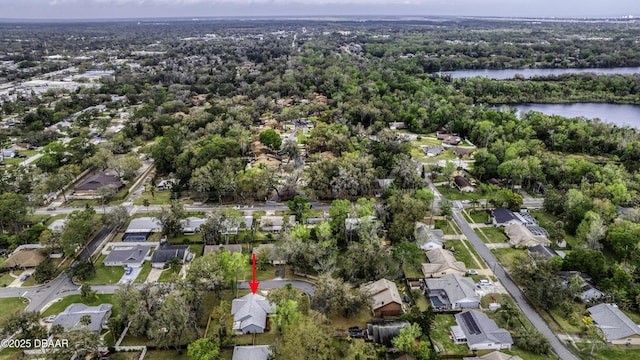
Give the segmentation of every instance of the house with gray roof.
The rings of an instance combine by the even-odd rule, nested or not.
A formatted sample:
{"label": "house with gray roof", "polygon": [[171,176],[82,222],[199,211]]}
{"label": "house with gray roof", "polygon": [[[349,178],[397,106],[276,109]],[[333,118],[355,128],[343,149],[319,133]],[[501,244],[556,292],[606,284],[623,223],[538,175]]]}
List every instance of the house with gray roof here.
{"label": "house with gray roof", "polygon": [[265,297],[258,294],[250,293],[240,298],[232,300],[232,306],[231,313],[234,319],[233,329],[237,332],[242,334],[263,333],[267,325],[267,320],[268,316],[274,313],[276,309],[275,304],[270,303]]}
{"label": "house with gray roof", "polygon": [[68,220],[68,218],[64,218],[62,219],[58,219],[52,222],[47,228],[53,232],[57,232],[59,233],[63,231],[64,227],[64,226]]}
{"label": "house with gray roof", "polygon": [[604,303],[588,308],[591,317],[595,323],[603,332],[608,343],[616,345],[640,345],[640,327],[635,323],[614,304]]}
{"label": "house with gray roof", "polygon": [[[89,306],[79,303],[75,303],[69,305],[65,310],[57,315],[53,323],[53,326],[60,325],[64,327],[65,332],[76,329],[87,328],[93,332],[100,333],[102,329],[106,329],[108,320],[111,315],[112,309],[112,304],[102,304],[98,306]],[[81,320],[86,314],[90,317],[91,321],[88,325],[82,325]]]}
{"label": "house with gray roof", "polygon": [[410,327],[410,323],[406,321],[388,320],[378,320],[367,323],[367,332],[369,340],[382,345],[391,346],[392,339],[396,337],[400,334],[400,330],[406,327]]}
{"label": "house with gray roof", "polygon": [[475,357],[464,357],[463,360],[523,360],[522,358],[516,355],[507,354],[499,351],[494,351],[487,354]]}
{"label": "house with gray roof", "polygon": [[270,345],[256,345],[254,346],[234,346],[232,360],[268,360],[271,354]]}
{"label": "house with gray roof", "polygon": [[111,187],[115,189],[120,189],[124,185],[117,176],[107,174],[103,173],[95,173],[90,175],[75,186],[75,191],[94,191],[101,187],[106,186]]}
{"label": "house with gray roof", "polygon": [[199,232],[200,228],[200,226],[206,222],[206,219],[197,217],[189,217],[185,219],[181,219],[180,222],[182,225],[183,233],[187,234],[191,234]]}
{"label": "house with gray roof", "polygon": [[161,248],[154,251],[151,258],[151,263],[153,268],[157,268],[162,269],[169,262],[174,258],[178,258],[183,264],[193,258],[193,254],[189,250],[189,245],[174,245],[164,244]]}
{"label": "house with gray roof", "polygon": [[474,351],[481,350],[493,350],[510,349],[514,342],[509,332],[505,329],[498,327],[494,320],[490,319],[486,314],[475,310],[468,310],[455,315],[457,325],[451,327],[451,334],[456,344],[466,343],[470,350]]}
{"label": "house with gray roof", "polygon": [[443,246],[444,240],[444,232],[440,229],[430,229],[425,225],[419,225],[416,230],[416,242],[419,247],[423,250],[427,251],[439,248],[440,250]]}
{"label": "house with gray roof", "polygon": [[435,311],[460,310],[470,308],[478,308],[480,305],[480,297],[475,290],[475,285],[470,278],[466,278],[456,274],[451,274],[441,278],[425,279],[427,290],[426,294],[430,301]]}
{"label": "house with gray roof", "polygon": [[439,155],[443,152],[445,151],[444,147],[437,145],[433,146],[423,146],[422,149],[426,156],[430,157],[434,157]]}
{"label": "house with gray roof", "polygon": [[122,249],[112,250],[106,257],[103,261],[105,266],[118,266],[141,267],[145,259],[149,252],[151,247],[147,246],[137,245],[127,249]]}
{"label": "house with gray roof", "polygon": [[248,215],[240,217],[240,222],[235,224],[231,224],[227,219],[224,223],[226,230],[223,231],[222,234],[227,235],[233,235],[237,234],[241,230],[251,230],[253,225],[254,217]]}

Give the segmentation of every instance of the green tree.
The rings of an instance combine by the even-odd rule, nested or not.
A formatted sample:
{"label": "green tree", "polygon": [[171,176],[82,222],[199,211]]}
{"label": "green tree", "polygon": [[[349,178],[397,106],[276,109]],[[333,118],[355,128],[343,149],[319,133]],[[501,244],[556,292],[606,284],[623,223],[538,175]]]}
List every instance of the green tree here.
{"label": "green tree", "polygon": [[297,195],[292,199],[287,202],[288,207],[291,211],[296,217],[296,221],[300,223],[304,223],[304,222],[308,216],[309,211],[311,208],[310,200],[303,196]]}
{"label": "green tree", "polygon": [[154,216],[158,221],[161,225],[163,234],[165,234],[171,237],[174,237],[182,233],[182,226],[181,220],[185,214],[184,209],[184,205],[177,200],[173,200],[169,207],[164,207],[158,212]]}
{"label": "green tree", "polygon": [[515,337],[515,345],[524,350],[532,352],[541,355],[548,354],[551,349],[549,341],[544,335],[534,328],[521,327],[516,333]]}
{"label": "green tree", "polygon": [[199,339],[193,342],[188,345],[188,354],[192,359],[197,360],[216,360],[220,359],[220,352],[219,345],[214,341],[210,339],[206,339],[202,338],[204,339]]}
{"label": "green tree", "polygon": [[52,279],[55,274],[55,265],[51,259],[51,258],[47,257],[46,259],[36,266],[33,276],[34,280],[38,283],[42,283],[48,280]]}
{"label": "green tree", "polygon": [[12,234],[17,234],[22,228],[26,222],[28,211],[27,207],[28,203],[26,198],[22,195],[14,193],[4,193],[0,195],[0,233],[6,231]]}
{"label": "green tree", "polygon": [[276,131],[272,129],[268,129],[260,133],[259,138],[260,142],[266,146],[274,150],[279,150],[282,143],[282,139],[280,135]]}
{"label": "green tree", "polygon": [[331,330],[326,324],[326,318],[320,314],[311,311],[310,316],[304,316],[284,334],[282,344],[274,347],[274,356],[276,359],[291,360],[327,360],[334,359],[334,349],[331,343]]}
{"label": "green tree", "polygon": [[416,342],[416,339],[420,339],[423,335],[422,330],[418,324],[414,323],[407,327],[401,329],[399,335],[392,339],[392,345],[401,352],[420,359],[429,359],[431,352],[431,346],[429,341],[427,340]]}
{"label": "green tree", "polygon": [[70,271],[71,276],[76,278],[81,281],[87,280],[95,275],[96,271],[94,266],[91,261],[81,261],[76,264],[75,268],[72,268]]}
{"label": "green tree", "polygon": [[277,332],[280,334],[286,333],[290,327],[298,323],[302,315],[302,314],[298,308],[298,303],[293,300],[287,300],[276,306],[276,316],[274,317],[274,321],[276,328]]}

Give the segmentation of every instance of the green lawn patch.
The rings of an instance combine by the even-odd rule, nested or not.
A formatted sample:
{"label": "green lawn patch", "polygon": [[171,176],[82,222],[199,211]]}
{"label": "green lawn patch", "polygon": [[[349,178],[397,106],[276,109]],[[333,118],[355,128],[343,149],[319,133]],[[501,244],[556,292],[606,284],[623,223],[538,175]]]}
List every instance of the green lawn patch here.
{"label": "green lawn patch", "polygon": [[1,351],[0,352],[0,360],[14,360],[20,358],[20,355],[23,351],[23,349],[17,348],[6,348]]}
{"label": "green lawn patch", "polygon": [[[482,266],[476,262],[467,248],[463,242],[467,240],[446,240],[443,246],[447,249],[454,249],[453,253],[456,259],[463,262],[467,268],[472,269],[476,269]],[[468,243],[467,246],[471,246]]]}
{"label": "green lawn patch", "polygon": [[145,261],[138,276],[135,280],[136,283],[144,283],[146,280],[150,272],[152,267],[151,262],[147,261]]}
{"label": "green lawn patch", "polygon": [[502,265],[508,268],[512,268],[512,265],[516,262],[519,255],[522,254],[526,254],[526,250],[510,248],[499,248],[497,249],[493,249],[491,250]]}
{"label": "green lawn patch", "polygon": [[456,233],[454,230],[454,228],[449,221],[443,220],[436,220],[434,224],[435,229],[441,229],[445,235],[456,235]]}
{"label": "green lawn patch", "polygon": [[169,191],[155,192],[154,196],[151,195],[151,192],[145,191],[138,196],[132,204],[142,206],[144,203],[144,199],[148,200],[150,205],[169,205],[171,201],[171,192]]}
{"label": "green lawn patch", "polygon": [[[530,214],[538,221],[540,226],[549,229],[553,228],[554,224],[560,219],[556,216],[547,212],[543,211],[530,211]],[[563,237],[571,248],[579,248],[584,242],[578,239],[574,236],[566,233],[563,229]]]}
{"label": "green lawn patch", "polygon": [[406,278],[423,278],[424,276],[420,264],[413,265],[409,264],[404,264],[403,267],[403,271],[405,275]]}
{"label": "green lawn patch", "polygon": [[[265,270],[256,269],[256,279],[260,281],[261,280],[269,280],[275,278],[275,269],[272,265],[267,265]],[[243,280],[247,281],[251,280],[252,276],[252,272],[251,263],[247,262],[242,270],[238,271],[238,280],[243,282]]]}
{"label": "green lawn patch", "polygon": [[[0,287],[5,287],[12,283],[15,279],[15,278],[11,276],[9,272],[7,271],[8,272],[3,272],[0,276]],[[2,258],[2,262],[6,261],[6,259],[4,258]],[[1,263],[0,265],[1,267]]]}
{"label": "green lawn patch", "polygon": [[194,253],[197,256],[202,256],[203,254],[204,245],[202,244],[193,244],[189,246],[189,247],[190,252]]}
{"label": "green lawn patch", "polygon": [[174,279],[174,275],[178,275],[183,265],[179,265],[179,266],[172,267],[174,268],[164,270],[161,274],[158,280],[158,282],[168,282],[173,280]]}
{"label": "green lawn patch", "polygon": [[456,323],[454,315],[448,314],[444,314],[440,315],[436,315],[433,327],[431,333],[431,337],[434,344],[440,354],[467,354],[471,352],[466,344],[455,344],[450,338],[450,327],[456,325]]}
{"label": "green lawn patch", "polygon": [[489,214],[485,211],[481,210],[472,210],[468,212],[472,220],[477,223],[484,223],[488,221],[490,217],[489,218]]}
{"label": "green lawn patch", "polygon": [[236,345],[271,345],[275,343],[277,339],[281,337],[276,332],[273,326],[270,331],[263,333],[255,335],[255,343],[253,335],[238,335],[234,336],[233,341]]}
{"label": "green lawn patch", "polygon": [[346,330],[350,327],[357,326],[361,326],[362,328],[366,328],[366,323],[372,319],[371,308],[367,306],[363,306],[358,313],[346,318],[340,314],[332,314],[328,319],[331,327],[336,330]]}
{"label": "green lawn patch", "polygon": [[28,300],[24,298],[18,297],[11,298],[0,298],[0,307],[2,310],[0,313],[0,323],[4,322],[8,318],[12,315],[21,311],[28,305]]}
{"label": "green lawn patch", "polygon": [[104,266],[103,261],[106,257],[106,255],[100,255],[95,263],[96,274],[91,278],[83,282],[89,284],[116,284],[123,276],[125,271],[124,267],[118,266]]}
{"label": "green lawn patch", "polygon": [[580,344],[579,346],[584,349],[585,352],[592,358],[596,360],[619,360],[640,359],[640,348],[634,347],[629,348],[621,345],[612,345],[597,351],[595,351],[593,355],[590,355],[590,348],[590,344]]}
{"label": "green lawn patch", "polygon": [[176,244],[197,243],[202,243],[202,235],[199,233],[191,235],[180,235],[174,238],[169,238],[167,241],[172,244]]}
{"label": "green lawn patch", "polygon": [[27,280],[23,282],[21,286],[29,287],[30,286],[35,286],[39,284],[35,281],[35,280],[33,276],[30,276]]}
{"label": "green lawn patch", "polygon": [[475,200],[481,199],[485,196],[478,192],[462,192],[457,189],[458,188],[450,187],[447,185],[441,185],[437,186],[438,190],[449,200],[472,200],[477,199]]}
{"label": "green lawn patch", "polygon": [[[67,296],[63,298],[59,301],[55,302],[41,314],[44,316],[55,315],[61,312],[67,308],[70,304],[77,303],[81,303],[90,306],[97,306],[105,303],[112,304],[112,294],[97,294],[95,299],[91,299],[91,300],[84,298],[80,295],[73,295]],[[111,311],[115,312],[116,308]]]}
{"label": "green lawn patch", "polygon": [[482,227],[484,228],[475,229],[476,234],[484,241],[482,242],[491,243],[503,243],[507,241],[507,237],[501,228],[493,227]]}

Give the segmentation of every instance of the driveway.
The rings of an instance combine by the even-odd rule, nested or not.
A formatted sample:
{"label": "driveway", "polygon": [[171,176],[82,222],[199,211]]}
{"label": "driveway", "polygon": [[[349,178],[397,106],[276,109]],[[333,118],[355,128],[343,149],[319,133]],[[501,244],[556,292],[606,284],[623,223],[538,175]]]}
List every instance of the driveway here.
{"label": "driveway", "polygon": [[163,271],[163,269],[153,268],[152,268],[145,282],[148,283],[153,283],[157,282]]}
{"label": "driveway", "polygon": [[[15,288],[20,287],[23,285],[23,281],[21,280],[22,276],[27,275],[27,274],[32,275],[32,273],[35,271],[32,269],[31,269],[23,271],[20,276],[15,277],[15,279],[6,287]],[[12,277],[15,275],[11,274]]]}
{"label": "driveway", "polygon": [[124,284],[132,282],[137,278],[143,268],[139,267],[137,268],[132,268],[131,274],[127,275],[126,272],[119,281],[118,284]]}

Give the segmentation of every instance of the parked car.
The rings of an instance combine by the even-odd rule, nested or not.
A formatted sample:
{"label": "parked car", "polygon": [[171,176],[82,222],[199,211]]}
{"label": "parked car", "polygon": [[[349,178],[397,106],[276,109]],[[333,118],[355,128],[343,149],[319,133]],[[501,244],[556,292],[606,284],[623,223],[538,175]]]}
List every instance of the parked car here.
{"label": "parked car", "polygon": [[51,315],[46,318],[45,319],[44,321],[48,323],[51,323],[55,321],[56,315]]}
{"label": "parked car", "polygon": [[358,326],[354,326],[356,327],[351,327],[348,329],[350,337],[355,338],[360,338],[364,337],[364,332],[362,328]]}
{"label": "parked car", "polygon": [[470,275],[477,275],[479,274],[477,270],[473,269],[471,269],[466,272]]}
{"label": "parked car", "polygon": [[130,275],[131,274],[133,269],[131,268],[133,267],[127,267],[125,271],[126,276],[127,275]]}
{"label": "parked car", "polygon": [[55,211],[56,209],[56,207],[49,207],[45,210],[50,211]]}
{"label": "parked car", "polygon": [[20,277],[20,281],[23,282],[27,280],[31,275],[29,274],[25,274]]}
{"label": "parked car", "polygon": [[490,281],[486,279],[483,279],[479,281],[479,283],[481,286],[485,286],[492,285],[491,281]]}

